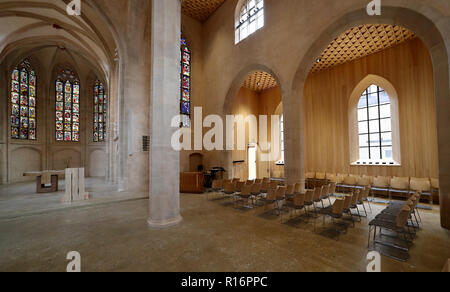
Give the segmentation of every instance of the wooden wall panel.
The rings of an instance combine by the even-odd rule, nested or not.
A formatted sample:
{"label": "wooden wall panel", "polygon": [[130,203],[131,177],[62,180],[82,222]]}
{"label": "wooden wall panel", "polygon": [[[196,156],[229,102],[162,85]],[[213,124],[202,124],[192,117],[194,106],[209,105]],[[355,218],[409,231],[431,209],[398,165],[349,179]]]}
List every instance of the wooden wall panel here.
{"label": "wooden wall panel", "polygon": [[[414,39],[394,47],[358,60],[335,67],[309,76],[305,85],[304,98],[304,111],[306,154],[306,167],[307,171],[331,172],[378,175],[428,177],[438,177],[437,138],[433,75],[431,59],[427,49],[420,39]],[[397,90],[399,101],[400,137],[401,144],[402,162],[401,167],[355,166],[350,166],[348,130],[348,104],[351,93],[358,83],[369,74],[378,75],[390,81]]]}

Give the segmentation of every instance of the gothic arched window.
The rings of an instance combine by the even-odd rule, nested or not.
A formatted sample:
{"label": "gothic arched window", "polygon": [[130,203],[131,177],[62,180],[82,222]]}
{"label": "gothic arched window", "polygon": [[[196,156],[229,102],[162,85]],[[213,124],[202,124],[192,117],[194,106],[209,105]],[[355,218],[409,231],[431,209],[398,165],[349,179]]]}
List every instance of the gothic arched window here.
{"label": "gothic arched window", "polygon": [[191,52],[187,44],[186,39],[182,37],[181,40],[181,93],[180,110],[181,116],[180,127],[191,127],[191,66]]}
{"label": "gothic arched window", "polygon": [[56,80],[56,141],[79,142],[80,138],[80,83],[75,73],[70,70],[62,70],[59,74]]}
{"label": "gothic arched window", "polygon": [[32,140],[36,140],[37,118],[36,107],[37,103],[36,88],[37,77],[28,60],[24,60],[21,64],[12,71],[11,76],[11,139]]}
{"label": "gothic arched window", "polygon": [[94,120],[93,129],[93,142],[102,142],[106,141],[106,130],[107,108],[107,96],[106,91],[102,83],[98,79],[94,86],[94,107],[93,114],[94,112],[93,122]]}
{"label": "gothic arched window", "polygon": [[371,85],[365,90],[360,99],[357,108],[358,112],[359,160],[363,162],[372,162],[389,161],[393,159],[393,145],[392,128],[391,105],[391,101],[389,96],[384,89],[376,85]]}
{"label": "gothic arched window", "polygon": [[235,25],[235,42],[236,44],[243,40],[256,31],[260,29],[264,26],[264,0],[245,0],[241,7],[237,7],[240,9],[238,14],[236,14]]}

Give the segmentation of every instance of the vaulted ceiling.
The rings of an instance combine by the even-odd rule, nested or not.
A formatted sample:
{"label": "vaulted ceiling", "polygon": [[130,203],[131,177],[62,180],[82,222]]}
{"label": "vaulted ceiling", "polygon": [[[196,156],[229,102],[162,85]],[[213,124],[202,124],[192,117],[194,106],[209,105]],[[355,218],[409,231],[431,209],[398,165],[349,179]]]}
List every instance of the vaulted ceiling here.
{"label": "vaulted ceiling", "polygon": [[368,24],[355,27],[343,33],[331,43],[318,59],[313,68],[312,67],[312,72],[317,72],[367,56],[399,44],[416,37],[414,33],[403,27],[381,24],[374,25],[372,24]]}
{"label": "vaulted ceiling", "polygon": [[69,16],[66,12],[66,1],[56,0],[30,0],[25,2],[10,0],[2,0],[0,4],[0,62],[8,55],[13,52],[17,52],[19,47],[24,55],[46,47],[63,48],[83,57],[107,75],[114,60],[114,55],[116,46],[107,24],[101,20],[91,5],[91,1],[83,1],[83,13],[81,17]]}
{"label": "vaulted ceiling", "polygon": [[194,18],[203,23],[226,1],[224,0],[183,0],[182,5],[182,12]]}
{"label": "vaulted ceiling", "polygon": [[243,85],[246,88],[255,91],[261,91],[273,88],[278,86],[277,82],[273,76],[266,72],[263,71],[259,72],[254,72],[248,76]]}

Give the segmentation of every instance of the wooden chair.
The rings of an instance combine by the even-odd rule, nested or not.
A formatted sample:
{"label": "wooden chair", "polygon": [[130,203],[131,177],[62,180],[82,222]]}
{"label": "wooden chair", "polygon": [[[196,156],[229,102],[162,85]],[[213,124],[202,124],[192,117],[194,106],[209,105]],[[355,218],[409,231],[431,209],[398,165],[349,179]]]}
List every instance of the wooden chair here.
{"label": "wooden chair", "polygon": [[277,208],[279,212],[280,216],[281,215],[283,204],[283,203],[286,198],[285,196],[286,192],[286,187],[282,186],[279,186],[276,192],[276,200]]}
{"label": "wooden chair", "polygon": [[285,193],[286,200],[293,200],[295,191],[295,186],[293,183],[292,185],[288,185],[286,189],[286,195]]}
{"label": "wooden chair", "polygon": [[417,192],[421,193],[421,196],[424,196],[429,197],[429,203],[432,207],[433,205],[433,198],[431,184],[430,179],[426,178],[411,178],[410,185],[410,190],[412,194],[416,193]]}
{"label": "wooden chair", "polygon": [[322,203],[322,207],[325,208],[323,202],[323,200],[328,200],[329,202],[329,208],[332,205],[330,197],[330,191],[331,185],[329,184],[322,187],[321,197],[320,198]]}
{"label": "wooden chair", "polygon": [[393,194],[396,195],[400,195],[404,198],[409,196],[410,192],[410,181],[408,177],[395,177],[391,179],[389,189],[389,201],[392,201]]}
{"label": "wooden chair", "polygon": [[[212,190],[214,194],[216,194],[222,192],[223,188],[223,180],[214,180],[212,184]],[[207,200],[209,199],[207,194]]]}
{"label": "wooden chair", "polygon": [[372,185],[371,192],[372,198],[374,198],[376,194],[381,195],[379,194],[383,194],[387,197],[389,197],[389,193],[390,179],[389,177],[382,176],[378,176],[374,178]]}
{"label": "wooden chair", "polygon": [[244,202],[248,202],[247,203],[247,207],[251,208],[250,207],[248,204],[249,201],[252,196],[251,191],[253,187],[253,185],[244,185],[240,194],[239,194],[236,196],[240,199],[236,201],[235,202],[235,207],[237,201],[241,201],[242,202],[242,206],[243,208],[246,207],[244,204]]}

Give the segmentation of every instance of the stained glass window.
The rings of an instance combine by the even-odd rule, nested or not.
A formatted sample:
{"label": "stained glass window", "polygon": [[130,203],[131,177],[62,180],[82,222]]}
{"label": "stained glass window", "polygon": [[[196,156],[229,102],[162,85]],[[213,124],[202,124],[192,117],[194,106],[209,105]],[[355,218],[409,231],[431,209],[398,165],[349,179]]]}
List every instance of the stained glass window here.
{"label": "stained glass window", "polygon": [[181,116],[180,127],[190,127],[191,123],[191,118],[190,120],[191,112],[191,52],[187,44],[186,39],[182,37],[181,40],[181,95],[180,110]]}
{"label": "stained glass window", "polygon": [[260,29],[264,26],[264,0],[247,0],[242,6],[238,17],[235,22],[235,42],[236,44],[243,40],[256,31]]}
{"label": "stained glass window", "polygon": [[107,108],[107,96],[106,91],[102,83],[98,79],[94,86],[94,116],[93,121],[94,119],[93,132],[93,138],[94,142],[101,142],[106,141],[106,130]]}
{"label": "stained glass window", "polygon": [[384,89],[376,85],[371,85],[362,95],[358,104],[358,120],[359,142],[360,161],[378,161],[393,160],[393,144],[391,122],[391,105],[390,98]]}
{"label": "stained glass window", "polygon": [[32,140],[36,140],[37,118],[36,107],[37,103],[36,88],[37,80],[36,75],[28,60],[24,60],[19,66],[12,71],[11,76],[11,139]]}
{"label": "stained glass window", "polygon": [[74,72],[70,70],[62,70],[58,76],[56,82],[56,141],[79,142],[80,138],[80,83]]}

